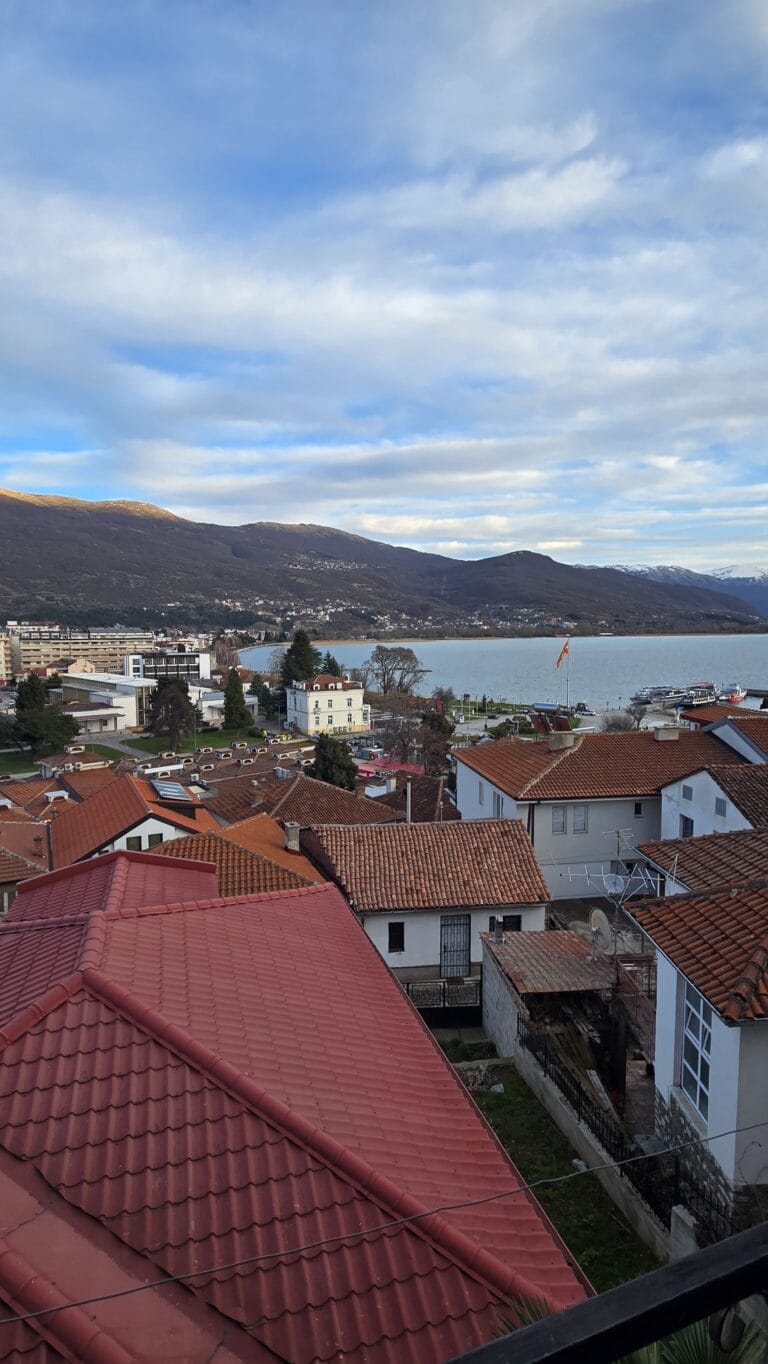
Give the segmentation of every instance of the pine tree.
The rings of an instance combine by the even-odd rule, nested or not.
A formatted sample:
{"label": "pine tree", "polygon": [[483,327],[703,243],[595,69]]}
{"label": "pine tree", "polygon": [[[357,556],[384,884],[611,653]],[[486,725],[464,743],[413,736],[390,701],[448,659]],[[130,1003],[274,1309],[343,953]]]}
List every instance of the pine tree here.
{"label": "pine tree", "polygon": [[229,673],[224,694],[224,729],[228,731],[239,731],[249,728],[251,723],[251,715],[245,702],[242,681],[236,669],[232,668]]}
{"label": "pine tree", "polygon": [[284,654],[281,664],[281,682],[284,687],[288,687],[297,681],[304,681],[316,675],[321,670],[321,654],[312,644],[309,636],[306,631],[300,629],[295,632],[292,644]]}
{"label": "pine tree", "polygon": [[43,710],[48,699],[46,686],[42,678],[35,674],[30,672],[27,677],[18,683],[16,697],[16,709],[17,715],[22,712]]}
{"label": "pine tree", "polygon": [[327,650],[321,662],[321,669],[322,673],[338,677],[342,675],[341,665],[335,657]]}
{"label": "pine tree", "polygon": [[148,728],[155,737],[168,739],[172,747],[176,748],[180,740],[193,732],[196,718],[195,708],[189,698],[187,681],[169,677],[160,679],[151,694],[148,717]]}
{"label": "pine tree", "polygon": [[310,775],[317,779],[351,791],[356,790],[357,770],[346,743],[327,734],[320,734],[317,739],[315,750],[315,758],[311,768],[307,769]]}

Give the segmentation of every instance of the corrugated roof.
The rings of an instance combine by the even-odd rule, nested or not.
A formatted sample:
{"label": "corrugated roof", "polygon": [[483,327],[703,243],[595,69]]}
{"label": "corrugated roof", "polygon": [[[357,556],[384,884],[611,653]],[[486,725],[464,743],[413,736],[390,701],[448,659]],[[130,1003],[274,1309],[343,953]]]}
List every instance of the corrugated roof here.
{"label": "corrugated roof", "polygon": [[521,800],[559,800],[643,796],[654,794],[671,781],[736,755],[710,732],[682,731],[677,738],[658,741],[651,730],[625,733],[606,733],[576,737],[573,747],[550,751],[547,744],[512,738],[499,740],[455,753],[456,761],[467,765],[512,797]]}
{"label": "corrugated roof", "polygon": [[[12,1016],[0,1034],[0,1145],[38,1173],[63,1201],[90,1217],[150,1268],[176,1274],[275,1250],[275,1258],[191,1281],[190,1291],[232,1324],[231,1348],[248,1332],[254,1361],[274,1357],[302,1364],[344,1356],[371,1364],[436,1364],[495,1335],[497,1303],[524,1292],[563,1306],[585,1296],[585,1284],[532,1195],[478,1204],[377,1232],[374,1227],[448,1202],[469,1201],[519,1185],[520,1177],[335,888],[324,885],[270,895],[141,908],[96,908],[84,922],[17,923],[0,928],[0,946],[48,943],[43,971],[40,951],[27,950],[39,994],[6,1000]],[[330,1244],[303,1255],[285,1256],[285,1248],[328,1238]],[[73,880],[92,876],[91,863],[71,870]],[[0,1005],[5,1001],[6,977],[0,972]]]}
{"label": "corrugated roof", "polygon": [[753,881],[768,878],[768,830],[742,830],[681,839],[653,841],[638,845],[638,850],[666,873],[693,891],[700,891],[737,886]]}
{"label": "corrugated roof", "polygon": [[768,884],[755,887],[697,895],[674,895],[662,900],[648,901],[632,908],[632,916],[643,931],[726,1020],[733,1022],[768,1018]]}
{"label": "corrugated roof", "polygon": [[525,827],[519,820],[464,820],[442,824],[394,824],[361,827],[319,826],[301,839],[320,866],[326,867],[359,912],[546,903],[550,897]]}
{"label": "corrugated roof", "polygon": [[159,855],[172,858],[200,860],[213,863],[216,867],[219,896],[234,896],[297,888],[310,883],[308,879],[264,856],[248,850],[216,834],[200,834],[172,840],[158,849]]}
{"label": "corrugated roof", "polygon": [[604,955],[593,951],[591,944],[582,934],[567,929],[539,932],[504,932],[502,942],[496,943],[493,934],[482,934],[484,943],[519,994],[595,992],[610,989],[613,984],[613,967]]}
{"label": "corrugated roof", "polygon": [[56,868],[66,866],[90,855],[128,830],[148,816],[153,816],[181,829],[192,832],[215,831],[218,826],[201,803],[185,804],[183,811],[160,799],[153,786],[130,775],[123,775],[80,803],[64,810],[56,819],[52,827],[53,864]]}

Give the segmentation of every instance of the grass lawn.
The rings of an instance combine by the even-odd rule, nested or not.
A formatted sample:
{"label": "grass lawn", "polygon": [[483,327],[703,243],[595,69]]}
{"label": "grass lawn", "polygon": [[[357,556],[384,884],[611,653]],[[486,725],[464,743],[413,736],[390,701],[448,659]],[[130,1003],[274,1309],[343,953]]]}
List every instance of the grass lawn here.
{"label": "grass lawn", "polygon": [[[117,762],[120,758],[120,753],[118,749],[95,743],[85,742],[85,746],[87,754],[98,756],[112,763]],[[78,739],[73,742],[77,743]]]}
{"label": "grass lawn", "polygon": [[[535,1194],[593,1286],[600,1292],[659,1267],[660,1261],[640,1240],[622,1217],[594,1175],[584,1174],[560,1184],[540,1186]],[[527,1182],[572,1173],[575,1153],[533,1094],[516,1073],[505,1069],[503,1076],[504,1094],[478,1093],[473,1096]]]}
{"label": "grass lawn", "polygon": [[[199,731],[196,739],[192,736],[182,739],[175,750],[180,753],[190,753],[200,746],[209,746],[215,748],[224,748],[237,741],[244,741],[256,745],[259,741],[249,736],[247,729],[240,731],[215,730],[210,732]],[[143,738],[130,736],[125,741],[128,746],[151,754],[170,751],[170,744],[168,738]]]}
{"label": "grass lawn", "polygon": [[17,750],[0,753],[0,772],[16,774],[21,773],[38,773],[33,755],[29,752],[23,753]]}

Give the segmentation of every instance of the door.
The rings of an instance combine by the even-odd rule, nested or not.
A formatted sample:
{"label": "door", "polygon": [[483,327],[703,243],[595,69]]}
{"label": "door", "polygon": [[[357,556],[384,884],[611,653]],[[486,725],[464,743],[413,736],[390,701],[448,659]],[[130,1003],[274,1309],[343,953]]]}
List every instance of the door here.
{"label": "door", "polygon": [[442,978],[465,977],[470,974],[470,942],[471,914],[460,914],[442,915],[440,923],[440,973]]}

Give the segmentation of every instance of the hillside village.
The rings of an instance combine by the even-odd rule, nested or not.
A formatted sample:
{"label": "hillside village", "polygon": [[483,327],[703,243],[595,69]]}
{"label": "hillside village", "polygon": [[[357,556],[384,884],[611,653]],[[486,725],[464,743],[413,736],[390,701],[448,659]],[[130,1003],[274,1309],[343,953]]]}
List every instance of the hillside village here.
{"label": "hillside village", "polygon": [[[724,705],[683,712],[675,725],[588,734],[537,715],[530,734],[457,740],[445,698],[380,697],[297,634],[277,678],[219,664],[207,639],[162,643],[140,631],[11,629],[0,665],[7,690],[0,771],[0,1037],[2,1228],[0,1358],[89,1359],[442,1361],[459,1357],[500,1335],[521,1299],[556,1313],[623,1279],[765,1221],[768,1195],[768,713]],[[619,1241],[609,1272],[567,1223],[524,1187],[531,1179],[504,1134],[515,1093],[529,1121],[547,1123]],[[139,1324],[109,1299],[145,1282]],[[84,1284],[104,1295],[82,1305]]]}

